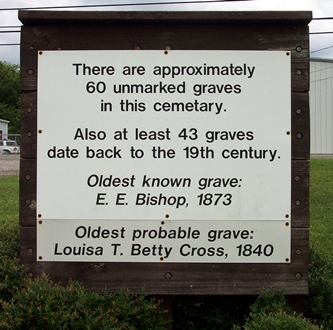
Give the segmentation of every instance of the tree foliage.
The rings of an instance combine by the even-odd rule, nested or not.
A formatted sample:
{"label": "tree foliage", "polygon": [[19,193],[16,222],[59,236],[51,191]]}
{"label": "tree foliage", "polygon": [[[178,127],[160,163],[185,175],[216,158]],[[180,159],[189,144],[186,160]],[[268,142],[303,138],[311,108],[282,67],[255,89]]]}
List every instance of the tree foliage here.
{"label": "tree foliage", "polygon": [[18,65],[0,61],[0,119],[2,119],[10,121],[9,126],[9,133],[16,134],[20,132],[20,80],[19,67]]}

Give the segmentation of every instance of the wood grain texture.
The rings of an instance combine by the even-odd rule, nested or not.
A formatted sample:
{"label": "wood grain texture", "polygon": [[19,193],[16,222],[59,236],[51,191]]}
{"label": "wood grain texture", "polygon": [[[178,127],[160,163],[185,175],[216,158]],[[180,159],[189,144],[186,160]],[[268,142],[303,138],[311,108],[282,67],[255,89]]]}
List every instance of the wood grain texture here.
{"label": "wood grain texture", "polygon": [[36,226],[36,187],[37,183],[36,176],[36,159],[21,159],[20,164],[20,198],[19,196],[20,203],[19,207],[20,213],[20,224],[22,227],[27,226]]}
{"label": "wood grain texture", "polygon": [[[292,187],[291,206],[291,223],[293,228],[302,227],[309,228],[309,161],[292,161],[292,168],[291,183]],[[36,226],[36,161],[35,159],[21,159],[20,182],[20,202],[21,224],[23,226]]]}
{"label": "wood grain texture", "polygon": [[140,11],[138,12],[132,11],[59,11],[19,10],[19,18],[24,25],[34,24],[36,21],[40,24],[62,24],[66,22],[72,24],[82,21],[91,23],[102,22],[108,23],[113,22],[124,22],[133,23],[155,21],[159,23],[164,21],[169,22],[183,22],[189,21],[202,22],[222,21],[236,23],[243,21],[264,22],[283,24],[288,22],[307,25],[312,20],[312,12],[308,11],[246,11],[222,12],[224,11],[208,11],[200,12],[194,11],[190,12],[182,11],[157,11],[151,12]]}
{"label": "wood grain texture", "polygon": [[303,227],[308,229],[309,225],[309,161],[301,161],[293,160],[292,163],[291,186],[292,186],[291,195],[291,224],[293,228]]}
{"label": "wood grain texture", "polygon": [[[200,295],[234,294],[238,295],[257,294],[267,287],[285,287],[291,295],[308,295],[309,186],[309,150],[310,142],[309,119],[309,48],[308,25],[311,19],[311,12],[67,12],[19,11],[19,17],[23,23],[21,38],[21,111],[22,118],[21,135],[20,192],[21,260],[27,267],[29,276],[39,276],[44,272],[50,274],[53,281],[66,283],[70,277],[81,281],[88,290],[99,291],[105,288],[114,291],[124,286],[135,292],[139,292],[143,286],[148,294],[161,295],[193,294]],[[291,180],[291,262],[283,264],[250,264],[132,263],[43,262],[37,261],[36,250],[36,181],[37,133],[37,55],[40,50],[163,50],[168,46],[173,50],[281,50],[291,52],[291,139],[292,143]]]}
{"label": "wood grain texture", "polygon": [[20,154],[21,158],[26,159],[36,159],[37,155],[37,91],[21,93],[21,150]]}
{"label": "wood grain texture", "polygon": [[[112,291],[125,287],[134,292],[139,292],[144,287],[147,294],[193,294],[198,295],[207,294],[211,295],[222,294],[236,294],[240,295],[251,294],[257,294],[270,287],[287,289],[289,294],[308,294],[307,282],[308,278],[308,229],[292,229],[293,240],[292,247],[291,263],[281,264],[240,264],[236,263],[220,264],[214,263],[210,264],[198,263],[128,263],[48,262],[36,261],[38,257],[35,251],[34,244],[36,240],[36,233],[35,228],[21,228],[21,260],[28,268],[27,272],[35,276],[45,273],[49,274],[54,281],[65,283],[71,278],[76,279],[84,284],[88,290],[97,291],[107,288]],[[170,272],[171,277],[165,275]]]}
{"label": "wood grain texture", "polygon": [[310,124],[309,101],[309,95],[307,91],[303,93],[292,93],[291,102],[291,121],[292,125],[291,129],[292,133],[292,159],[309,159],[310,153]]}
{"label": "wood grain texture", "polygon": [[[183,19],[179,21],[171,18],[173,14],[169,14],[170,20],[165,19],[156,24],[156,18],[152,23],[150,19],[141,19],[139,26],[129,19],[103,21],[98,24],[98,19],[94,20],[92,12],[91,20],[77,19],[73,18],[75,23],[68,17],[60,22],[50,19],[48,24],[43,24],[43,20],[33,19],[29,20],[29,25],[22,27],[21,59],[22,75],[22,90],[36,90],[37,50],[104,50],[127,49],[158,50],[164,49],[168,46],[173,50],[281,50],[290,51],[292,56],[292,91],[309,91],[309,65],[308,61],[309,51],[308,26],[300,23],[297,19],[291,20],[286,24],[277,20],[273,22],[256,20],[250,18],[233,21],[216,16],[213,21],[201,20],[199,25],[196,20]],[[50,12],[47,17],[54,15],[60,15],[55,12]],[[40,12],[35,14],[40,17]],[[28,12],[28,16],[34,14]],[[155,17],[155,13],[150,14]]]}

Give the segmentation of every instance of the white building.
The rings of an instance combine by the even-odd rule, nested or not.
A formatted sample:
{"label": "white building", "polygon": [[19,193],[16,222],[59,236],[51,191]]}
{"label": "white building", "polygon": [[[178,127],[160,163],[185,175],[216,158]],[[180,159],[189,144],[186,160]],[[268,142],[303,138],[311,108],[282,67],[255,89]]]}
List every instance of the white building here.
{"label": "white building", "polygon": [[8,137],[8,127],[9,121],[0,119],[0,140],[3,139],[7,139]]}
{"label": "white building", "polygon": [[333,60],[324,59],[310,58],[310,120],[311,135],[310,154],[333,154]]}

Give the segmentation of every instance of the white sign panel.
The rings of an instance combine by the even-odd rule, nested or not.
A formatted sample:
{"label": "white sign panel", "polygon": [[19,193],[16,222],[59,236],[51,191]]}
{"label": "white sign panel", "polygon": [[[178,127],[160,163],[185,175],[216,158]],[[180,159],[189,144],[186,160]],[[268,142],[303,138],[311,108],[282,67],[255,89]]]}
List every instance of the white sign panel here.
{"label": "white sign panel", "polygon": [[[38,61],[38,121],[37,174],[38,254],[43,260],[76,261],[123,261],[150,262],[154,261],[193,262],[286,262],[290,254],[291,145],[290,98],[290,53],[283,51],[40,51]],[[101,238],[77,237],[77,227],[100,231],[123,228],[123,235],[114,237],[115,242]],[[198,230],[197,237],[188,236],[185,241],[170,236],[150,238],[148,232],[161,228],[176,230]],[[183,252],[183,244],[205,249],[207,253]],[[209,241],[210,229],[222,233],[213,241]],[[147,233],[146,237],[132,238],[136,229]],[[224,230],[230,230],[232,238],[224,239]],[[69,252],[74,246],[82,248],[80,253]],[[140,243],[143,252],[139,253],[132,248]],[[91,254],[81,252],[89,246],[95,251]],[[168,255],[162,253],[163,247],[172,249]],[[148,252],[149,247],[155,246],[155,254]],[[95,253],[98,246],[102,249],[101,255]],[[112,244],[118,244],[116,254]]]}
{"label": "white sign panel", "polygon": [[187,222],[170,221],[120,220],[96,220],[92,221],[82,220],[46,220],[38,225],[38,243],[37,248],[42,260],[57,261],[83,261],[110,262],[207,262],[239,262],[248,263],[265,262],[285,262],[289,255],[288,247],[290,243],[288,224],[278,221],[269,221],[259,222],[251,220],[247,221],[216,221],[210,220]]}

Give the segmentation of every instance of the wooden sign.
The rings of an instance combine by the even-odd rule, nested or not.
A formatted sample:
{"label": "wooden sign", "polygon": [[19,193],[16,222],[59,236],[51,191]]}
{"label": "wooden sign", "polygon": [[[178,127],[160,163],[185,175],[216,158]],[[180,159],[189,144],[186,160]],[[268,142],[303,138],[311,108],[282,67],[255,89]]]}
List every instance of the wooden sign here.
{"label": "wooden sign", "polygon": [[312,15],[308,12],[264,12],[260,13],[186,12],[53,12],[21,11],[19,17],[23,23],[21,51],[22,101],[22,133],[20,212],[21,236],[21,259],[32,277],[46,272],[56,281],[64,282],[69,278],[79,279],[89,290],[118,289],[123,286],[138,292],[144,286],[148,294],[258,294],[266,287],[286,287],[289,294],[308,294],[308,238],[309,223],[308,204],[309,119],[308,100],[308,25]]}

